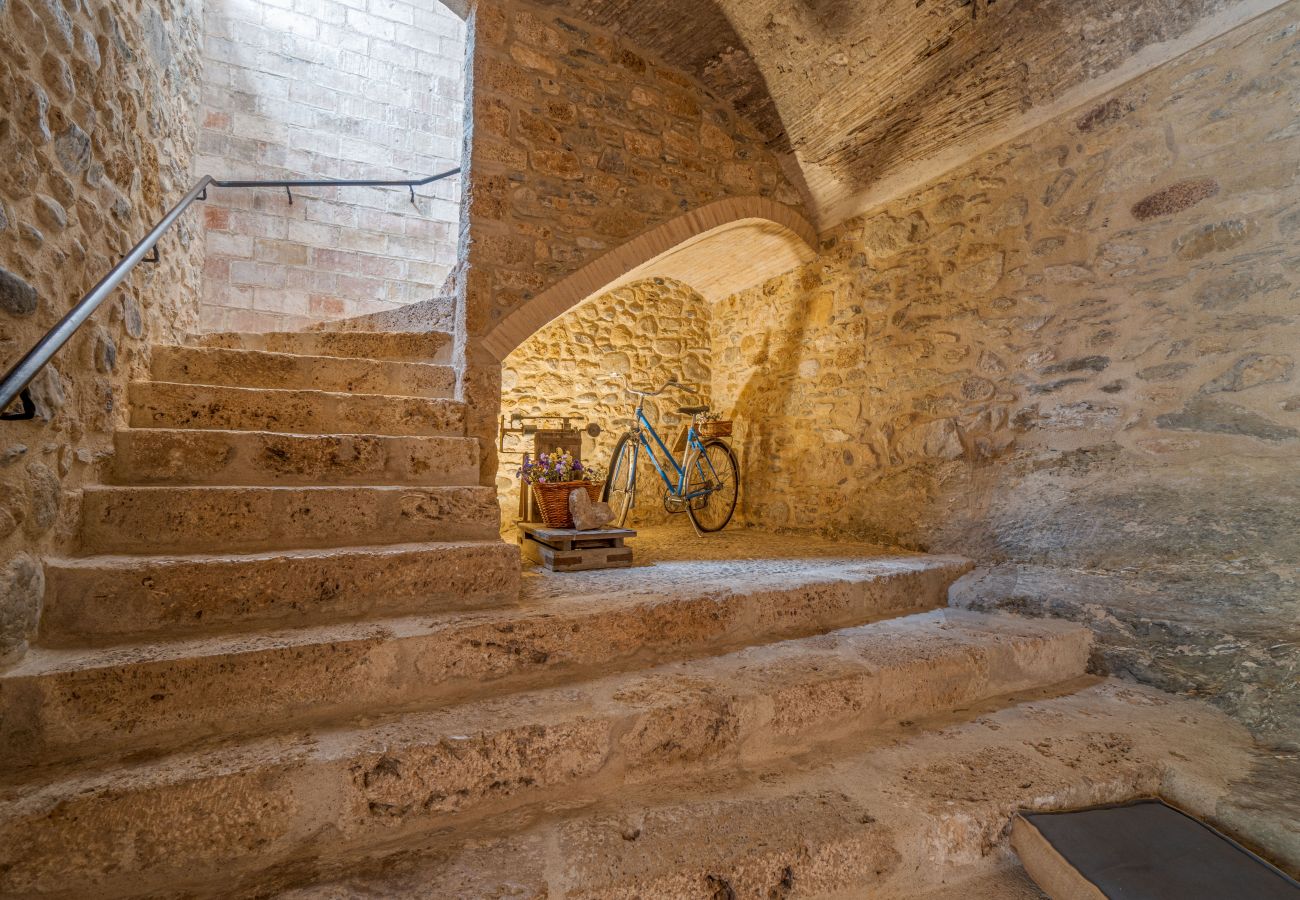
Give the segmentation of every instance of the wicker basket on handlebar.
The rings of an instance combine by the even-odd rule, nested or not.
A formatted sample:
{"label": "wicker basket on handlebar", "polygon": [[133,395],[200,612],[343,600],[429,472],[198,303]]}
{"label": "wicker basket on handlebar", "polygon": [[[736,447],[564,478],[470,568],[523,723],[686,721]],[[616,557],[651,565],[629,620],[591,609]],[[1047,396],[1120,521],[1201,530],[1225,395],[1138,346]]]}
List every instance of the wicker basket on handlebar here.
{"label": "wicker basket on handlebar", "polygon": [[584,481],[571,481],[567,482],[538,482],[531,485],[535,500],[545,525],[552,528],[573,528],[574,524],[569,505],[569,496],[574,489],[585,488],[592,502],[600,502],[603,483]]}
{"label": "wicker basket on handlebar", "polygon": [[732,436],[733,428],[733,424],[731,420],[713,420],[699,423],[698,430],[701,436],[707,438],[720,438]]}

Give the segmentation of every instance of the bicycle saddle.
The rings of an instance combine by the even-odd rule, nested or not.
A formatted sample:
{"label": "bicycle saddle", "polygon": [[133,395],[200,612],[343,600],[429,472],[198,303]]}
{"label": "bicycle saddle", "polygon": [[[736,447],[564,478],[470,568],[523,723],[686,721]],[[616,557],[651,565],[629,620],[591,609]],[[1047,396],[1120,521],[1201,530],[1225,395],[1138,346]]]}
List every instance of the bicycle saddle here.
{"label": "bicycle saddle", "polygon": [[701,406],[695,406],[679,407],[677,411],[679,414],[686,415],[695,415],[705,413],[709,411],[710,407],[706,405]]}

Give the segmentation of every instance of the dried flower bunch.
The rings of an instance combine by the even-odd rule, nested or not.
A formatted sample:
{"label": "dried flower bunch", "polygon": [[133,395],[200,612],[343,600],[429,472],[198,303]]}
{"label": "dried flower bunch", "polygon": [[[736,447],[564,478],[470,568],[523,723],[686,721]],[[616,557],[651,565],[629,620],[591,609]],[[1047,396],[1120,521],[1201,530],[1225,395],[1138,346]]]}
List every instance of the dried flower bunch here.
{"label": "dried flower bunch", "polygon": [[604,472],[599,466],[583,463],[574,459],[570,452],[557,448],[551,452],[539,454],[535,459],[528,460],[515,474],[526,484],[574,482],[601,482],[604,478]]}

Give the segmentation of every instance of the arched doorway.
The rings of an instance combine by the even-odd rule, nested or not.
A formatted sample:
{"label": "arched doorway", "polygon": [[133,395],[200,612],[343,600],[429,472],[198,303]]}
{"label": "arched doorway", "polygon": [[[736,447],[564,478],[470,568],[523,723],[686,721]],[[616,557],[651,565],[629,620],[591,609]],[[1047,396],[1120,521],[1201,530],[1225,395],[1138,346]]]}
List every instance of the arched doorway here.
{"label": "arched doorway", "polygon": [[[688,420],[675,411],[684,402],[712,403],[714,346],[726,338],[716,332],[712,311],[716,303],[808,261],[814,254],[812,228],[782,206],[779,212],[760,208],[761,198],[742,198],[738,201],[720,201],[638,237],[573,275],[503,321],[484,341],[488,349],[502,355],[501,413],[508,428],[527,422],[542,427],[558,427],[563,416],[576,428],[595,423],[602,433],[582,438],[584,458],[605,466],[618,435],[629,426],[634,402],[623,390],[623,378],[636,385],[656,386],[673,377],[697,388],[697,396],[674,395],[647,402],[648,413],[665,440],[673,441]],[[496,477],[504,526],[510,528],[518,516],[519,487],[516,472],[523,453],[534,451],[533,436],[512,430],[504,433]],[[648,468],[643,470],[644,490],[634,521],[650,525],[665,520],[660,479]],[[725,417],[731,410],[714,406]],[[729,213],[737,218],[718,221]],[[753,215],[760,210],[773,217]]]}

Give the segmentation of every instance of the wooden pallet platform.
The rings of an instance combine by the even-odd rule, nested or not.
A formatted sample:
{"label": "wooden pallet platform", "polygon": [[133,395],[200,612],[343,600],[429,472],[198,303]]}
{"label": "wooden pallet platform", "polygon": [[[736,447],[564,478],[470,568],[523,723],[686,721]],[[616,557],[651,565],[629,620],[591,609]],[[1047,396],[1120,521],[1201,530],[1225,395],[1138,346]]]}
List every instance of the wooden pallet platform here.
{"label": "wooden pallet platform", "polygon": [[552,528],[534,523],[520,523],[518,539],[525,557],[555,572],[591,570],[630,567],[633,561],[633,551],[623,543],[627,538],[636,536],[636,532],[630,529],[612,528],[583,531],[572,529]]}

